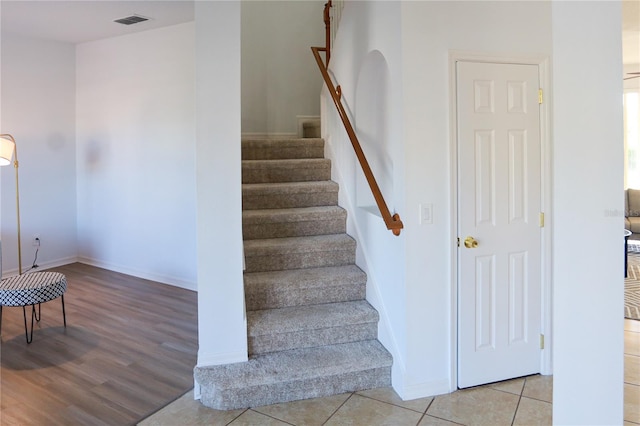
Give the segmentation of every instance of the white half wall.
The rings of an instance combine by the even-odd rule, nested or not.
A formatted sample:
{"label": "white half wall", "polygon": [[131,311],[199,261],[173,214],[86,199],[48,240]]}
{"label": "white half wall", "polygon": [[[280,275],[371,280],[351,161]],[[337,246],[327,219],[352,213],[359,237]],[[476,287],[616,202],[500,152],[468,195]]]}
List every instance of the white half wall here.
{"label": "white half wall", "polygon": [[559,425],[610,425],[623,423],[623,261],[623,215],[613,216],[607,212],[623,212],[623,169],[621,18],[621,3],[614,1],[593,2],[552,2],[553,64],[553,88],[551,92],[553,109],[553,177],[554,181],[553,210],[553,301],[554,351],[553,422]]}
{"label": "white half wall", "polygon": [[241,1],[242,101],[242,132],[246,134],[283,134],[289,136],[297,134],[298,130],[297,116],[320,116],[320,108],[318,94],[322,86],[322,77],[310,50],[310,46],[324,46],[323,1]]}
{"label": "white half wall", "polygon": [[[75,163],[75,47],[70,44],[26,38],[3,33],[1,37],[2,58],[1,101],[3,112],[0,132],[12,134],[17,142],[19,166],[21,235],[23,272],[33,265],[36,250],[32,244],[33,236],[38,235],[41,241],[37,262],[40,268],[59,265],[75,261],[77,256]],[[5,275],[16,275],[18,270],[17,230],[14,167],[2,167],[2,219],[1,230],[3,245],[2,270]]]}
{"label": "white half wall", "polygon": [[194,22],[77,45],[77,77],[76,84],[77,116],[78,251],[82,262],[129,274],[191,289],[196,289],[196,248],[195,89],[195,38]]}
{"label": "white half wall", "polygon": [[240,89],[240,2],[196,2],[196,89],[197,119],[196,123],[197,183],[197,231],[198,321],[199,339],[198,362],[199,366],[245,361],[248,353],[242,269],[243,261],[242,239]]}

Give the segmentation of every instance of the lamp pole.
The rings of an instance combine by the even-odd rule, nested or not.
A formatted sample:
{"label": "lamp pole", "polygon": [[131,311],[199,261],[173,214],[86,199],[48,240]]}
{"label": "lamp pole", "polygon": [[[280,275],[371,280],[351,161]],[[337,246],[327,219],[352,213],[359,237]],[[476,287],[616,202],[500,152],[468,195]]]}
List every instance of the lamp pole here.
{"label": "lamp pole", "polygon": [[[14,138],[9,134],[0,134],[0,139],[4,139],[12,142],[13,146],[13,162],[15,173],[16,201],[17,232],[18,254],[18,271],[19,275],[22,275],[21,246],[21,235],[20,216],[19,193],[19,179],[18,168],[19,166],[17,150],[17,145]],[[11,162],[11,156],[9,153],[9,158],[7,158],[7,161]]]}

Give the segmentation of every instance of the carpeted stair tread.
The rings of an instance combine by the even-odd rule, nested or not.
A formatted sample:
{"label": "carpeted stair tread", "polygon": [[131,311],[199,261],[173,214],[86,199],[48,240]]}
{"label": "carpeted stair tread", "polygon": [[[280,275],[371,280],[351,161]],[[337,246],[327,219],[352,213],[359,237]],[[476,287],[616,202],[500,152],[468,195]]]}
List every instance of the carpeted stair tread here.
{"label": "carpeted stair tread", "polygon": [[364,299],[366,294],[366,274],[355,265],[332,267],[299,269],[279,271],[245,273],[244,277],[246,305],[248,310],[270,309],[291,306],[300,306],[313,304],[338,302]]}
{"label": "carpeted stair tread", "polygon": [[336,234],[334,235],[325,235],[267,239],[245,240],[244,244],[246,272],[266,271],[347,265],[355,262],[355,240],[347,234]]}
{"label": "carpeted stair tread", "polygon": [[365,300],[357,301],[272,309],[247,312],[249,353],[253,354],[300,348],[311,347],[373,339],[377,338],[377,323],[379,319],[378,313]]}
{"label": "carpeted stair tread", "polygon": [[378,321],[378,314],[367,301],[356,301],[324,304],[253,311],[247,311],[247,320],[250,325],[250,336],[297,331],[307,331],[322,328],[336,327],[346,322],[353,323],[362,323]]}
{"label": "carpeted stair tread", "polygon": [[242,160],[242,183],[292,182],[329,180],[331,176],[331,163],[329,159],[320,158],[318,159],[295,159],[273,160]]}
{"label": "carpeted stair tread", "polygon": [[320,206],[337,205],[338,201],[338,184],[332,181],[327,180],[323,181],[272,183],[242,184],[242,190],[243,210],[278,208],[287,208]]}
{"label": "carpeted stair tread", "polygon": [[205,367],[196,367],[194,371],[195,378],[202,387],[201,402],[205,405],[217,409],[226,410],[265,405],[300,399],[312,398],[379,387],[389,386],[392,360],[390,355],[376,339],[357,342],[311,348],[298,349],[253,356],[247,362]]}
{"label": "carpeted stair tread", "polygon": [[283,159],[306,158],[324,158],[324,140],[319,138],[307,138],[305,139],[279,139],[274,140],[242,139],[242,160],[264,160]]}
{"label": "carpeted stair tread", "polygon": [[356,241],[346,233],[346,211],[338,206],[338,185],[330,180],[331,161],[323,158],[324,143],[322,139],[308,138],[320,133],[319,120],[304,126],[304,134],[308,139],[266,140],[242,140],[242,181],[243,231],[245,262],[244,281],[249,361],[216,366],[202,366],[194,368],[194,378],[200,386],[202,405],[222,410],[246,408],[387,386],[391,384],[392,357],[376,339],[379,319],[378,313],[366,300],[366,274],[355,265]]}
{"label": "carpeted stair tread", "polygon": [[347,212],[339,206],[319,206],[299,208],[248,210],[243,212],[243,239],[253,239],[277,238],[288,237],[345,233]]}

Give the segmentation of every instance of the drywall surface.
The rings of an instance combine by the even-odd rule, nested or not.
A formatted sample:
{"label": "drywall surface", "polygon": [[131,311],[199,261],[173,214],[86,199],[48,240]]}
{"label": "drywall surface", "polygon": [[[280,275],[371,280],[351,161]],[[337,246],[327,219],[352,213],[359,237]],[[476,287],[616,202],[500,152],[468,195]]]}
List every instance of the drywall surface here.
{"label": "drywall surface", "polygon": [[[2,50],[2,114],[1,133],[9,133],[16,139],[19,163],[20,209],[23,272],[33,265],[37,249],[32,245],[33,236],[38,235],[41,241],[37,256],[37,264],[42,268],[68,263],[77,257],[76,236],[76,195],[75,176],[76,172],[75,117],[75,47],[70,44],[34,39],[3,33],[1,38]],[[2,208],[3,274],[8,275],[17,274],[18,265],[15,174],[13,166],[2,167]]]}
{"label": "drywall surface", "polygon": [[78,251],[81,261],[125,273],[188,288],[195,289],[196,273],[195,68],[195,45],[194,22],[77,45],[77,67],[76,90],[78,223]]}
{"label": "drywall surface", "polygon": [[249,134],[291,135],[297,132],[297,116],[318,116],[320,107],[318,94],[322,86],[322,79],[310,49],[311,46],[324,46],[323,1],[249,1],[241,3],[242,101],[242,133]]}

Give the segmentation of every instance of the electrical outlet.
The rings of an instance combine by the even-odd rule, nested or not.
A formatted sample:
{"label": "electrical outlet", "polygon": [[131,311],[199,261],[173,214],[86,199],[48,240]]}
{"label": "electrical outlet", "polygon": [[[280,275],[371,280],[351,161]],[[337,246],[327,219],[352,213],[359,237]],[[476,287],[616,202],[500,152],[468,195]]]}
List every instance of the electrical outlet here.
{"label": "electrical outlet", "polygon": [[39,235],[40,234],[35,234],[32,241],[32,245],[35,247],[40,247],[41,243],[41,241]]}

